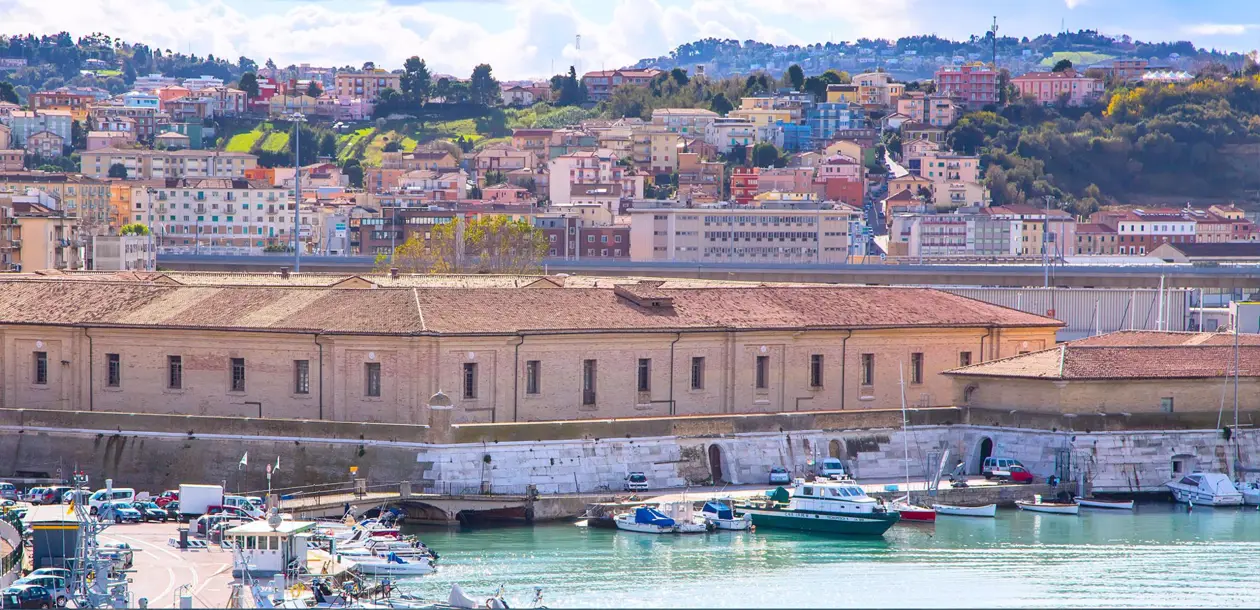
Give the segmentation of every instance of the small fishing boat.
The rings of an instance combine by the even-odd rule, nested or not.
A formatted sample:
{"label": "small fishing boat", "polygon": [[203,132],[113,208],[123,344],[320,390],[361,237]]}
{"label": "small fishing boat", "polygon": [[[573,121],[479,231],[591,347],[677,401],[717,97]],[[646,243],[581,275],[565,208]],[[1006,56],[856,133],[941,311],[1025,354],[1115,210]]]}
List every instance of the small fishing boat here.
{"label": "small fishing boat", "polygon": [[678,527],[675,521],[654,508],[648,507],[639,507],[634,512],[620,514],[615,517],[615,523],[619,530],[643,533],[661,534],[674,533]]}
{"label": "small fishing boat", "polygon": [[1022,510],[1034,512],[1054,514],[1064,514],[1075,515],[1079,514],[1080,505],[1073,503],[1061,503],[1043,502],[1040,495],[1036,495],[1033,502],[1021,501],[1016,501],[1016,505]]}
{"label": "small fishing boat", "polygon": [[1117,500],[1092,497],[1076,498],[1076,503],[1082,507],[1106,509],[1127,510],[1133,510],[1136,503],[1132,500]]}
{"label": "small fishing boat", "polygon": [[748,530],[751,525],[751,518],[747,515],[736,517],[731,507],[733,503],[729,500],[710,500],[705,503],[700,515],[719,530],[728,530],[737,531]]}
{"label": "small fishing boat", "polygon": [[750,515],[753,526],[774,529],[790,529],[835,534],[881,536],[902,518],[897,512],[889,510],[880,502],[866,494],[861,487],[850,481],[817,481],[796,486],[792,492],[780,486],[760,501],[752,501],[735,507],[737,514]]}
{"label": "small fishing boat", "polygon": [[1205,506],[1238,506],[1243,504],[1244,500],[1243,496],[1225,474],[1196,472],[1166,483],[1174,498],[1179,502]]}
{"label": "small fishing boat", "polygon": [[675,533],[686,534],[705,533],[711,529],[705,518],[695,513],[694,503],[685,500],[676,502],[666,503],[660,506],[660,511],[675,522]]}
{"label": "small fishing boat", "polygon": [[936,512],[934,508],[923,507],[911,504],[908,495],[892,502],[892,510],[899,513],[902,521],[917,522],[934,522],[936,519]]}
{"label": "small fishing boat", "polygon": [[1260,483],[1252,482],[1239,482],[1236,486],[1243,498],[1244,504],[1249,505],[1260,505]]}
{"label": "small fishing boat", "polygon": [[996,515],[997,504],[990,504],[979,506],[965,506],[938,504],[934,504],[933,507],[938,515],[977,517],[994,518]]}
{"label": "small fishing boat", "polygon": [[435,569],[431,561],[424,558],[404,559],[396,554],[391,553],[384,557],[374,556],[357,556],[352,559],[355,569],[364,574],[390,576],[403,576],[422,575],[432,573]]}

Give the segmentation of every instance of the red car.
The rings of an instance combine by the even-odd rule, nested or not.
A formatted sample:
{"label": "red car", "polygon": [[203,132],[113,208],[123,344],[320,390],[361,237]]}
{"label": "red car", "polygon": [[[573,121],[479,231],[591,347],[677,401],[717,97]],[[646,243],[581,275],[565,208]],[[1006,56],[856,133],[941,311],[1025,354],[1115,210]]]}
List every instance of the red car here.
{"label": "red car", "polygon": [[159,496],[153,500],[156,505],[162,508],[165,508],[167,504],[173,501],[178,501],[179,497],[179,492],[176,490],[166,490]]}
{"label": "red car", "polygon": [[1007,480],[1011,482],[1029,484],[1033,483],[1034,478],[1031,472],[1019,465],[1011,465],[1007,471],[993,471],[993,477],[1002,480]]}

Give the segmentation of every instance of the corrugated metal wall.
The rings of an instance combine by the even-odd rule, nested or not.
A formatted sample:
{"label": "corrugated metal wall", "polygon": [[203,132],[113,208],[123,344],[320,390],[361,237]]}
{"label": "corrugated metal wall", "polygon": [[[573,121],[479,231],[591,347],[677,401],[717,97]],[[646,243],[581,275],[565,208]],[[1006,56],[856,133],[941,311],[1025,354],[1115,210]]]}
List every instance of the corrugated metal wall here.
{"label": "corrugated metal wall", "polygon": [[1161,329],[1174,331],[1193,330],[1198,321],[1190,315],[1192,289],[1164,289],[1163,294],[1163,312],[1161,318],[1160,291],[1149,289],[1034,288],[936,287],[940,290],[1038,315],[1049,315],[1068,324],[1057,333],[1060,341],[1071,340],[1098,334],[1130,329],[1149,330]]}

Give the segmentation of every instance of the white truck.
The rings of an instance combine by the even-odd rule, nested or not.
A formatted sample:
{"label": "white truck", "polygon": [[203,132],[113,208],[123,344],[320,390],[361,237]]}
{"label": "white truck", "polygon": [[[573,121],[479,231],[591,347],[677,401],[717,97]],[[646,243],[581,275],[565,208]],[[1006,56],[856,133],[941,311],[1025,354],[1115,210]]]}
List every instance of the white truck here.
{"label": "white truck", "polygon": [[211,506],[222,506],[224,495],[222,485],[207,485],[181,484],[179,488],[179,512],[182,520],[190,520],[207,513]]}

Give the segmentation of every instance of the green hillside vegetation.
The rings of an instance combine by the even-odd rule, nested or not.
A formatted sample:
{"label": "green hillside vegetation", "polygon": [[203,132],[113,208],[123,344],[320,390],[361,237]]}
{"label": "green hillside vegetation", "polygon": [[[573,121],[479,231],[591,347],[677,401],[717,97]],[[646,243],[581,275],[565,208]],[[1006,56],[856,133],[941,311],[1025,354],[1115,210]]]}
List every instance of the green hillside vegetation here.
{"label": "green hillside vegetation", "polygon": [[1083,68],[1089,65],[1117,57],[1114,55],[1089,51],[1057,51],[1040,62],[1040,65],[1050,68],[1060,61],[1066,59],[1072,62],[1073,65]]}
{"label": "green hillside vegetation", "polygon": [[271,131],[266,137],[261,145],[261,149],[267,152],[278,153],[287,150],[290,137],[288,131]]}
{"label": "green hillside vegetation", "polygon": [[265,134],[260,130],[252,130],[247,132],[235,134],[228,139],[224,149],[229,152],[238,152],[249,153]]}
{"label": "green hillside vegetation", "polygon": [[955,151],[981,155],[994,204],[1040,202],[1047,196],[1057,199],[1060,206],[1084,215],[1111,201],[1122,203],[1139,196],[1177,196],[1187,198],[1237,198],[1260,186],[1260,172],[1255,172],[1255,154],[1241,154],[1243,147],[1254,149],[1260,142],[1260,78],[1253,76],[1203,77],[1189,84],[1140,86],[1111,89],[1092,107],[1081,109],[1042,106],[1024,99],[997,112],[981,112],[965,115],[949,132],[946,140]]}

